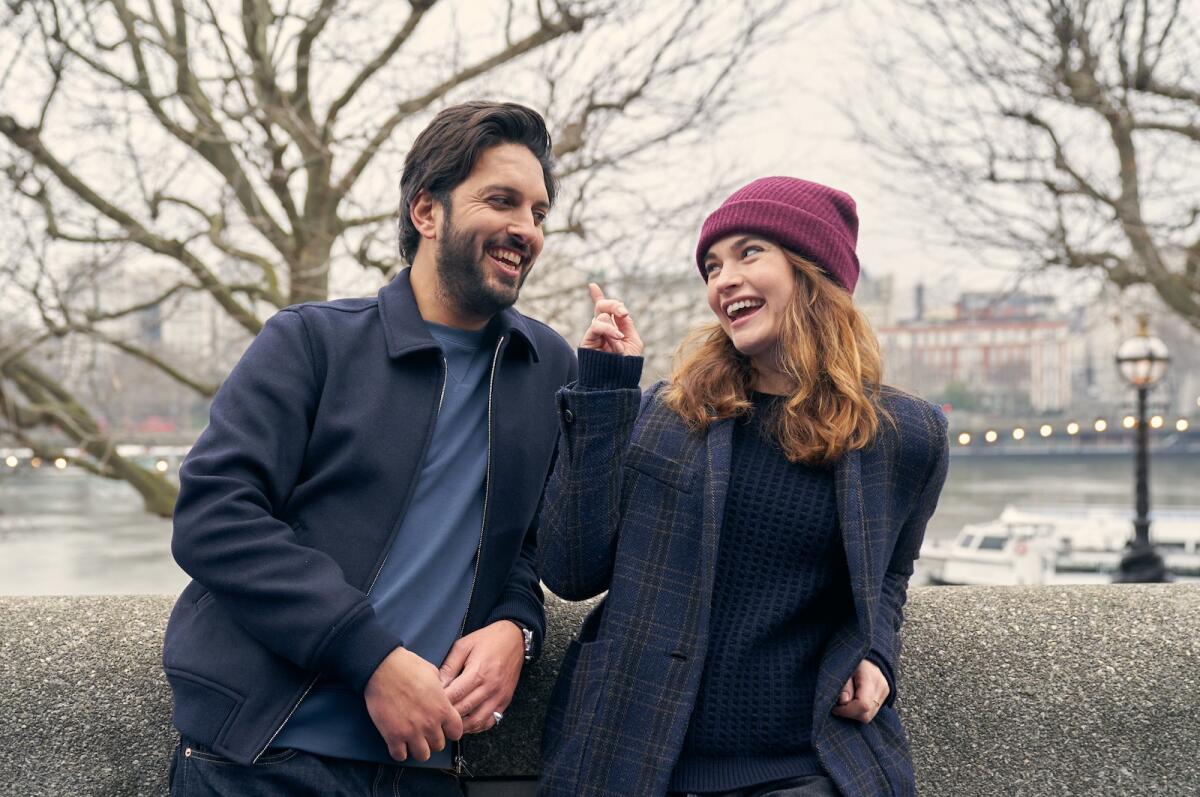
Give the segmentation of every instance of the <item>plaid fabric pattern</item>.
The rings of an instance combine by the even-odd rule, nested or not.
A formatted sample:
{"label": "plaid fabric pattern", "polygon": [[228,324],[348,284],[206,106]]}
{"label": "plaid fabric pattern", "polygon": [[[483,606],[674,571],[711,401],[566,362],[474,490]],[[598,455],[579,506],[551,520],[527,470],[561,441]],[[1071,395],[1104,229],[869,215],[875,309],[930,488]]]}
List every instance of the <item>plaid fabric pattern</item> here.
{"label": "plaid fabric pattern", "polygon": [[[570,646],[553,694],[543,737],[543,765],[538,794],[561,797],[648,797],[664,794],[689,722],[704,665],[714,569],[732,452],[732,421],[717,422],[704,434],[692,432],[659,399],[662,382],[642,396],[637,389],[589,390],[566,388],[558,393],[562,427],[559,456],[547,488],[538,550],[544,584],[564,598],[580,601],[609,590]],[[813,719],[813,743],[828,774],[847,797],[916,794],[909,751],[891,700],[868,726],[829,714],[841,686],[868,652],[896,670],[907,581],[945,478],[948,457],[945,419],[935,406],[890,389],[882,403],[891,416],[872,447],[845,455],[835,467],[837,503],[855,606],[855,620],[836,631],[821,663]]]}

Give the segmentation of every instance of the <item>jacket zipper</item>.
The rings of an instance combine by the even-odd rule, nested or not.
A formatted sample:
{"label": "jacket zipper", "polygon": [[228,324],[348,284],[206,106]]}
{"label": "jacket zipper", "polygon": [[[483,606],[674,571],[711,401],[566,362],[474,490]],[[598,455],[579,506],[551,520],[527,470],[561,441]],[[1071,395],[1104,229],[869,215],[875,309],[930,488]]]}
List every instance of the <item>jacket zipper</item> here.
{"label": "jacket zipper", "polygon": [[[460,639],[465,629],[473,598],[480,565],[481,552],[487,523],[491,481],[492,445],[493,392],[498,359],[506,338],[500,336],[494,352],[489,381],[487,412],[487,461],[485,475],[485,491],[482,522],[475,557],[475,561],[467,607],[462,618],[458,635]],[[463,742],[460,740],[454,743],[453,767],[456,774],[462,775],[467,766],[463,752]]]}
{"label": "jacket zipper", "polygon": [[[266,743],[251,762],[256,763],[283,729],[315,685],[320,675],[313,677],[308,683],[303,693],[288,713],[284,720],[271,735]],[[437,408],[425,444],[426,453],[443,404],[447,381],[448,363],[443,354],[442,362],[441,386]],[[366,591],[365,595],[369,597],[384,566],[390,553],[391,544],[388,548],[373,575]],[[489,389],[489,416],[490,414],[490,387]]]}

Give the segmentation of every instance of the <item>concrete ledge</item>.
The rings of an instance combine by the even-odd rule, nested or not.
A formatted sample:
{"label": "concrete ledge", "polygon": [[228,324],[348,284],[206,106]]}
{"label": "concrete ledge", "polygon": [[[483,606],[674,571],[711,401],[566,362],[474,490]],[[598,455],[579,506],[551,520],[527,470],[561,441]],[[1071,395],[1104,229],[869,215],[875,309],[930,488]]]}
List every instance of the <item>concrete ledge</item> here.
{"label": "concrete ledge", "polygon": [[[1151,795],[1196,793],[1200,782],[1200,585],[914,589],[910,598],[899,702],[910,735],[921,793],[929,797],[990,795]],[[0,795],[164,795],[167,758],[175,738],[169,724],[170,698],[159,664],[162,631],[173,597],[29,598],[0,597]],[[517,703],[497,733],[472,738],[466,754],[472,773],[483,778],[528,779],[535,774],[538,729],[557,663],[586,606],[551,601],[552,633],[544,658],[525,677]]]}

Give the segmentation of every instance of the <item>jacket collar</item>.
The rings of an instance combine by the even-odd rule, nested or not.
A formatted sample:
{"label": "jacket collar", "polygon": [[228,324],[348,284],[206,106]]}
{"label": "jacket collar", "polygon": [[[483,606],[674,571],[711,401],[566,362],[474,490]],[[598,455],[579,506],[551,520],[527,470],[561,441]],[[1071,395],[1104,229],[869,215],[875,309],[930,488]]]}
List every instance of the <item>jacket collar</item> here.
{"label": "jacket collar", "polygon": [[[419,311],[411,285],[411,268],[405,268],[396,275],[391,282],[381,288],[378,294],[380,312],[384,327],[388,353],[391,358],[398,358],[417,351],[440,348],[429,332]],[[527,318],[511,307],[502,311],[493,318],[489,325],[497,335],[507,336],[511,332],[513,341],[522,343],[536,363],[540,359]]]}

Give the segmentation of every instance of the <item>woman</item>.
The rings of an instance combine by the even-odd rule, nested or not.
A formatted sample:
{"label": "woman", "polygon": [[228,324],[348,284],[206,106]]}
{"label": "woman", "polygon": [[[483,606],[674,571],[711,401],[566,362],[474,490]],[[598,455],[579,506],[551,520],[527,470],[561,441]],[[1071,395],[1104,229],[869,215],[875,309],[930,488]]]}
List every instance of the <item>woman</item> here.
{"label": "woman", "polygon": [[902,609],[914,560],[944,480],[947,461],[945,419],[933,405],[881,385],[879,346],[850,299],[858,276],[856,207],[848,194],[792,177],[759,179],[734,193],[704,223],[695,257],[716,322],[684,344],[670,381],[639,394],[641,340],[625,307],[591,286],[596,315],[581,344],[579,382],[559,393],[563,432],[556,466],[547,489],[540,539],[541,577],[556,594],[577,601],[608,591],[570,645],[552,698],[543,739],[542,795],[844,795],[851,797],[915,793],[910,756],[894,704]]}

